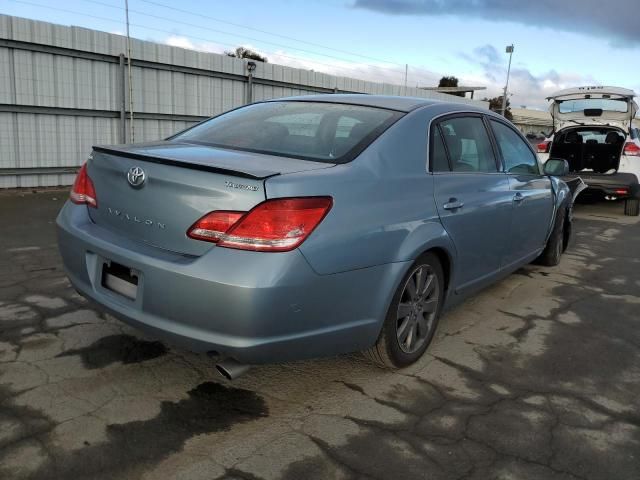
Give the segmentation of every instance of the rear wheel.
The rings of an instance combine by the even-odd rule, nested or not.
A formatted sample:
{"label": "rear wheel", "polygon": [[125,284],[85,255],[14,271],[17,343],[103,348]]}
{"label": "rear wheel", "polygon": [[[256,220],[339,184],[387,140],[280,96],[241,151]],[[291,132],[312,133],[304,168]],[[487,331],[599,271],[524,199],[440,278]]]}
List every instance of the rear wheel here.
{"label": "rear wheel", "polygon": [[418,360],[423,354],[434,336],[444,297],[445,288],[442,267],[436,255],[427,252],[415,262],[404,277],[394,295],[379,337],[375,345],[364,353],[371,360],[387,368],[399,368],[407,366]]}
{"label": "rear wheel", "polygon": [[627,216],[636,216],[640,215],[640,199],[636,198],[630,198],[625,200],[624,207],[624,214]]}

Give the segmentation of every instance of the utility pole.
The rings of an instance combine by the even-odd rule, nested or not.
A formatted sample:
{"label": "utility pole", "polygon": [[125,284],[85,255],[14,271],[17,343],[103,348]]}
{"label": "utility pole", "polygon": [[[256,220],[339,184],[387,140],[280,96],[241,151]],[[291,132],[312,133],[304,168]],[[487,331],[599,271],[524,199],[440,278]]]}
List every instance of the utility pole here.
{"label": "utility pole", "polygon": [[510,53],[506,81],[503,94],[502,107],[501,112],[503,117],[505,116],[506,108],[507,96],[509,79],[510,73],[510,69],[513,51],[514,51],[514,45],[512,44],[506,47],[506,53]]}
{"label": "utility pole", "polygon": [[127,51],[128,65],[128,80],[129,102],[129,111],[130,115],[129,128],[129,143],[134,143],[134,123],[132,93],[132,83],[131,60],[131,51],[130,34],[129,15],[128,0],[125,0],[126,22]]}
{"label": "utility pole", "polygon": [[406,94],[407,88],[408,70],[408,64],[405,64],[405,68],[404,83],[405,94]]}

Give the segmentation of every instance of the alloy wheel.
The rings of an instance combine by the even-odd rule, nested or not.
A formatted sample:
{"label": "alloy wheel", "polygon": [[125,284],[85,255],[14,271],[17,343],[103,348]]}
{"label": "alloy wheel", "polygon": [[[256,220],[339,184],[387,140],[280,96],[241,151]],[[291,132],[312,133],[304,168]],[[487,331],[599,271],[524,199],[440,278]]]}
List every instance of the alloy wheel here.
{"label": "alloy wheel", "polygon": [[440,287],[437,275],[429,265],[419,265],[414,269],[405,282],[398,306],[396,318],[396,334],[399,345],[402,351],[410,354],[419,350],[428,339],[435,322],[440,294]]}

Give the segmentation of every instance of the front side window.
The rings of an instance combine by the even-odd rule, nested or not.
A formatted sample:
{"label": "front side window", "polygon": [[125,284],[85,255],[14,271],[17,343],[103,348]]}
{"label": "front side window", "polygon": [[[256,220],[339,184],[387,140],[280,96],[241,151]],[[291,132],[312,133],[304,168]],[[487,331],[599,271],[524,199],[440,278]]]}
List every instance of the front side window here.
{"label": "front side window", "polygon": [[319,102],[289,101],[260,103],[237,109],[209,120],[171,138],[170,141],[198,143],[217,147],[333,163],[342,163],[351,160],[389,126],[404,114],[386,109],[354,105]]}
{"label": "front side window", "polygon": [[280,115],[264,121],[269,123],[269,125],[273,124],[282,125],[286,127],[289,134],[293,135],[311,137],[317,136],[316,135],[322,119],[322,115],[318,113],[297,113],[299,114],[284,115]]}
{"label": "front side window", "polygon": [[452,172],[498,172],[492,147],[484,123],[480,117],[455,117],[450,119],[443,120],[440,125],[449,154]]}
{"label": "front side window", "polygon": [[540,174],[537,158],[525,142],[512,129],[500,122],[491,120],[491,125],[505,164],[506,173],[525,174]]}
{"label": "front side window", "polygon": [[347,116],[341,116],[337,123],[336,134],[336,138],[348,138],[350,135],[353,128],[359,124],[362,124],[362,122],[355,118]]}

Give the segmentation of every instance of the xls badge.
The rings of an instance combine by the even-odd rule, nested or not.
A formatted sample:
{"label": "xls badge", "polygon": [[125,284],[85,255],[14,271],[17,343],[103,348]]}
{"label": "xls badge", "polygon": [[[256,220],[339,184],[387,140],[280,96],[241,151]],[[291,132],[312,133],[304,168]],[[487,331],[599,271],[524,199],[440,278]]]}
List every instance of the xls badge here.
{"label": "xls badge", "polygon": [[251,191],[256,191],[260,188],[257,186],[237,183],[229,181],[225,181],[225,186],[228,188],[232,188]]}

